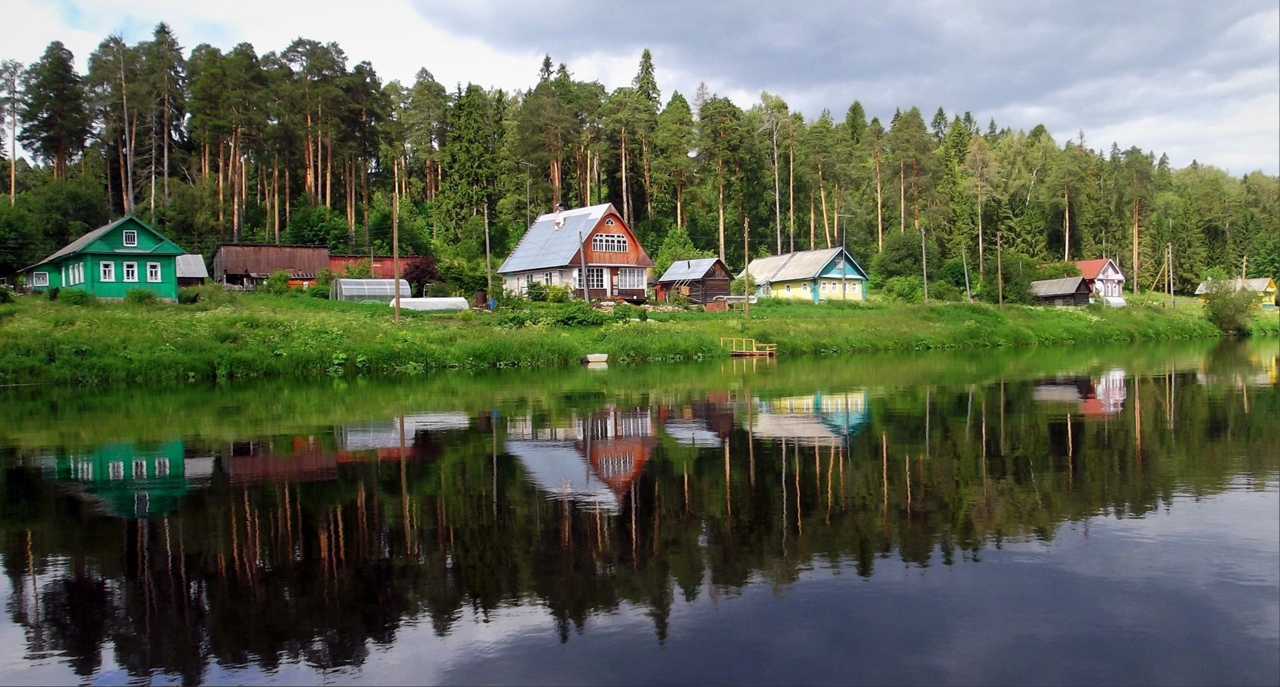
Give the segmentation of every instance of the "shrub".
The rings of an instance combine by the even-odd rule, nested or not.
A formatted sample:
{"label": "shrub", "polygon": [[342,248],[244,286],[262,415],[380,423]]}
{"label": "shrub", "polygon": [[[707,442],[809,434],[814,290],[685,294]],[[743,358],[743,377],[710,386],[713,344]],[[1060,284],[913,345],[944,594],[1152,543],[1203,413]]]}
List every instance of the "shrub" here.
{"label": "shrub", "polygon": [[284,294],[290,289],[289,282],[291,278],[290,274],[283,270],[275,270],[263,284],[263,290],[268,293],[275,294]]}
{"label": "shrub", "polygon": [[1244,289],[1236,290],[1234,280],[1224,279],[1211,279],[1205,297],[1205,317],[1225,334],[1248,334],[1250,315],[1256,299],[1256,294]]}
{"label": "shrub", "polygon": [[79,289],[68,289],[53,297],[58,299],[62,302],[72,305],[80,306],[97,304],[98,300],[97,297],[86,291]]}
{"label": "shrub", "polygon": [[321,299],[329,299],[330,296],[328,287],[320,287],[318,280],[317,283],[313,284],[310,288],[306,290],[306,295],[312,298]]}
{"label": "shrub", "polygon": [[546,286],[538,282],[531,281],[527,287],[526,295],[530,301],[539,302],[545,302],[547,299],[547,295]]}
{"label": "shrub", "polygon": [[613,319],[616,321],[628,321],[634,319],[641,321],[647,321],[647,311],[644,307],[626,304],[618,304],[613,309]]}
{"label": "shrub", "polygon": [[143,305],[154,304],[159,299],[153,291],[137,288],[127,290],[124,301],[132,304]]}
{"label": "shrub", "polygon": [[0,304],[8,304],[13,302],[13,294],[7,286],[0,286]]}
{"label": "shrub", "polygon": [[568,303],[571,299],[571,291],[569,287],[565,285],[546,285],[546,301],[552,303]]}
{"label": "shrub", "polygon": [[881,290],[884,295],[892,300],[910,303],[920,303],[923,299],[923,283],[921,277],[915,276],[897,276],[886,279]]}
{"label": "shrub", "polygon": [[611,317],[606,313],[595,309],[585,302],[581,301],[576,301],[559,307],[547,314],[544,319],[547,323],[562,326],[599,326],[605,324]]}
{"label": "shrub", "polygon": [[179,289],[178,298],[178,304],[193,304],[202,302],[212,304],[225,304],[234,301],[234,295],[218,283],[207,283],[199,286],[183,287]]}

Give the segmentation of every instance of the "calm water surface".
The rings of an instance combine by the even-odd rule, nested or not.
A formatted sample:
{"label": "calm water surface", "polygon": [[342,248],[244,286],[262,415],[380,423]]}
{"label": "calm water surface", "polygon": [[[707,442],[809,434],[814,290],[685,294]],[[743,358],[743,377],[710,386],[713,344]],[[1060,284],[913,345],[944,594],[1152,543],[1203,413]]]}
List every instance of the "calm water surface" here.
{"label": "calm water surface", "polygon": [[175,390],[8,390],[0,433],[0,682],[6,684],[243,683],[475,683],[1276,684],[1280,681],[1280,355],[1274,340],[1238,345],[1203,344],[735,363],[471,376],[461,373],[393,382],[360,379]]}

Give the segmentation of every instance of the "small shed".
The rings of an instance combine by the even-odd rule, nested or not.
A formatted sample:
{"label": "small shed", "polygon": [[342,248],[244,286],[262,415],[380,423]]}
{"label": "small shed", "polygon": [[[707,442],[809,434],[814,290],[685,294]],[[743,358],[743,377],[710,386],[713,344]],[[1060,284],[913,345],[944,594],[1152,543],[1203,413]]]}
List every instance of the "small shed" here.
{"label": "small shed", "polygon": [[1077,276],[1031,282],[1030,289],[1038,305],[1071,306],[1088,305],[1091,292],[1091,288],[1087,281],[1082,277]]}
{"label": "small shed", "polygon": [[[461,297],[422,297],[418,298],[402,297],[399,302],[402,309],[420,311],[465,311],[470,307],[466,299]],[[389,305],[394,306],[396,299],[392,298]]]}
{"label": "small shed", "polygon": [[659,279],[656,284],[658,300],[668,302],[673,295],[683,296],[692,303],[703,304],[713,301],[716,297],[729,295],[732,275],[726,265],[719,259],[714,257],[694,260],[682,260],[674,262]]}
{"label": "small shed", "polygon": [[177,286],[182,287],[203,285],[208,278],[209,274],[202,254],[184,254],[176,257]]}
{"label": "small shed", "polygon": [[[338,301],[349,301],[360,302],[370,300],[390,303],[396,296],[396,279],[347,279],[334,279],[330,285],[330,299]],[[408,280],[400,279],[399,293],[403,299],[411,294]]]}

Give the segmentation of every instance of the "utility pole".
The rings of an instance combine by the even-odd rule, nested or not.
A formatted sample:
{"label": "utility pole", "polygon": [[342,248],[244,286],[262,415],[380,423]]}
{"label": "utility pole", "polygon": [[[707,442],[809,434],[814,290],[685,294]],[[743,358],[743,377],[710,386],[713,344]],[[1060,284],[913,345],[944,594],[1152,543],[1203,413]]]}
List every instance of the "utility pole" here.
{"label": "utility pole", "polygon": [[967,249],[962,252],[962,258],[964,270],[966,289],[966,298],[967,302],[972,302],[969,273],[967,265]]}
{"label": "utility pole", "polygon": [[401,278],[398,247],[399,182],[399,158],[393,158],[394,182],[392,216],[393,236],[393,262],[394,284],[394,300],[393,321],[400,322],[400,282]]}
{"label": "utility pole", "polygon": [[927,305],[928,299],[927,266],[927,261],[925,237],[925,230],[922,226],[920,230],[921,238],[922,264],[923,294],[923,300]]}
{"label": "utility pole", "polygon": [[997,232],[997,275],[998,297],[998,303],[1001,308],[1003,305],[1003,283],[1002,260],[1002,232]]}
{"label": "utility pole", "polygon": [[745,274],[744,289],[744,319],[750,319],[750,315],[749,304],[750,306],[751,276],[749,270],[749,218],[744,218],[744,270]]}
{"label": "utility pole", "polygon": [[485,249],[486,255],[486,275],[487,279],[486,302],[486,307],[493,299],[491,258],[490,245],[489,218],[487,199],[484,208]]}

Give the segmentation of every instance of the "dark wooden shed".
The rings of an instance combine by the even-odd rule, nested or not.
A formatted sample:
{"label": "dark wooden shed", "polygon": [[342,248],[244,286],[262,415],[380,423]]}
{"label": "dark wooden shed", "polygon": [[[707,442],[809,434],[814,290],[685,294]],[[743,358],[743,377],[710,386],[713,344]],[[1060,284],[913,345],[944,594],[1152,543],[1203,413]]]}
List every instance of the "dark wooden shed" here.
{"label": "dark wooden shed", "polygon": [[1030,289],[1038,305],[1070,306],[1078,306],[1087,305],[1092,291],[1090,283],[1081,276],[1035,281],[1030,284]]}
{"label": "dark wooden shed", "polygon": [[660,301],[669,302],[673,295],[684,296],[690,303],[701,304],[712,303],[717,296],[729,296],[732,276],[726,265],[717,258],[705,258],[694,260],[681,260],[673,263],[656,283],[656,291]]}
{"label": "dark wooden shed", "polygon": [[213,260],[213,280],[233,288],[255,289],[278,269],[289,273],[292,283],[298,282],[305,286],[329,266],[329,250],[327,246],[265,245],[226,244],[218,247]]}

